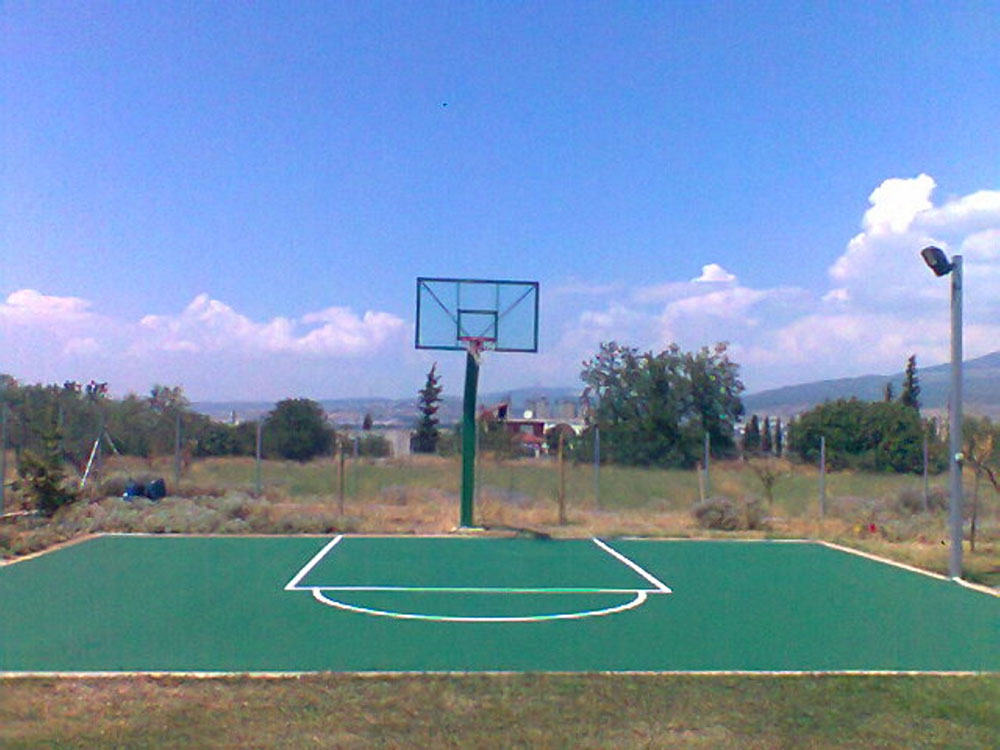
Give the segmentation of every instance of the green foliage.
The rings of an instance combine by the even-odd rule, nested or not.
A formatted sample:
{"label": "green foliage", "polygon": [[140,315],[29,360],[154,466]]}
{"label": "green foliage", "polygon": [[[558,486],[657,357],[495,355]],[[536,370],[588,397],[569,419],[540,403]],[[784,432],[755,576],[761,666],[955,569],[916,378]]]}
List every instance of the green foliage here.
{"label": "green foliage", "polygon": [[911,355],[908,359],[904,374],[904,378],[900,397],[900,401],[903,405],[913,409],[919,411],[920,407],[920,394],[921,390],[917,373],[916,359],[916,355]]}
{"label": "green foliage", "polygon": [[791,467],[784,461],[767,458],[763,460],[751,460],[747,463],[751,471],[759,481],[769,508],[774,506],[774,488],[780,480],[791,476]]}
{"label": "green foliage", "polygon": [[56,415],[53,409],[49,414],[49,420],[40,436],[42,448],[38,451],[27,449],[21,455],[18,468],[20,478],[19,487],[42,515],[51,516],[61,507],[74,501],[78,495],[65,474],[60,448],[61,436]]}
{"label": "green foliage", "polygon": [[747,424],[744,434],[744,451],[749,452],[753,452],[760,449],[761,439],[760,425],[758,417],[755,413]]}
{"label": "green foliage", "polygon": [[741,393],[744,387],[738,377],[738,366],[727,358],[726,344],[718,344],[711,350],[704,348],[696,353],[684,353],[675,344],[657,355],[613,342],[602,343],[595,357],[585,362],[581,377],[585,384],[584,399],[597,399],[591,417],[591,424],[600,426],[602,458],[615,463],[645,466],[692,466],[700,457],[704,434],[708,431],[715,452],[724,453],[733,448],[733,426],[742,412]]}
{"label": "green foliage", "polygon": [[562,439],[563,445],[564,455],[571,456],[574,451],[574,444],[577,438],[576,433],[570,425],[565,423],[560,423],[549,428],[545,433],[545,443],[549,452],[554,455],[558,452],[560,439]]}
{"label": "green foliage", "polygon": [[771,425],[769,417],[765,416],[761,430],[760,439],[760,451],[764,453],[770,453],[772,449],[771,429]]}
{"label": "green foliage", "polygon": [[512,459],[525,455],[518,435],[509,432],[506,428],[506,423],[502,421],[490,420],[478,422],[479,435],[478,450],[484,453],[492,453],[496,459]]}
{"label": "green foliage", "polygon": [[328,427],[322,407],[317,402],[307,399],[287,399],[279,402],[266,418],[263,431],[263,445],[265,454],[269,457],[278,457],[290,460],[305,461],[317,456],[330,453],[334,432]]}
{"label": "green foliage", "polygon": [[388,440],[384,436],[371,432],[366,432],[358,439],[358,452],[360,456],[371,458],[385,458],[391,455],[391,446]]}
{"label": "green foliage", "polygon": [[697,353],[683,353],[684,371],[691,385],[691,395],[693,403],[693,418],[700,421],[701,430],[709,434],[713,451],[720,455],[730,454],[735,447],[734,434],[735,424],[743,414],[743,407],[740,395],[745,388],[739,377],[739,366],[730,360],[727,353],[727,344],[719,342],[713,348],[703,347]]}
{"label": "green foliage", "polygon": [[417,453],[434,453],[437,449],[440,436],[436,415],[441,400],[440,395],[443,389],[439,382],[440,378],[436,373],[436,363],[434,363],[428,373],[425,385],[419,392],[418,407],[421,416],[416,433],[413,439],[412,450]]}
{"label": "green foliage", "polygon": [[1000,479],[1000,424],[995,424],[987,417],[978,418],[966,416],[963,420],[963,451],[966,463],[981,477],[986,477],[996,486]]}
{"label": "green foliage", "polygon": [[[833,469],[853,468],[877,471],[921,472],[923,464],[922,446],[924,435],[929,433],[928,426],[914,409],[899,402],[863,402],[856,399],[841,399],[820,405],[801,415],[790,427],[790,449],[806,462],[814,463],[819,460],[820,437],[826,437],[827,465]],[[943,445],[931,436],[930,443],[931,470],[942,471],[946,465]]]}

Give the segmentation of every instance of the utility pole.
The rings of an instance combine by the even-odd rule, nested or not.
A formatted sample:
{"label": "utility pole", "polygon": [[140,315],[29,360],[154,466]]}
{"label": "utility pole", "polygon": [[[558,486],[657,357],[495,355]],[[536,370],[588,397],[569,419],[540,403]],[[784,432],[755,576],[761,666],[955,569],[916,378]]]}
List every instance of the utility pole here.
{"label": "utility pole", "polygon": [[963,281],[962,277],[963,259],[961,255],[954,255],[950,261],[940,247],[928,246],[921,251],[921,256],[937,277],[951,274],[951,377],[949,407],[949,482],[950,493],[949,516],[951,539],[949,562],[949,576],[954,579],[961,579],[962,569],[963,520],[962,511],[963,498],[962,473],[964,458],[962,451],[962,299]]}

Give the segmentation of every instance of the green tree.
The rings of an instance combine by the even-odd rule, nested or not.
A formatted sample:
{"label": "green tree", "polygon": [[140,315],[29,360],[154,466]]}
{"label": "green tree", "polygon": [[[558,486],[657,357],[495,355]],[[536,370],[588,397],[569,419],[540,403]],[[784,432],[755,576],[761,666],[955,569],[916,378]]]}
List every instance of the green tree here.
{"label": "green tree", "polygon": [[584,400],[594,404],[589,418],[591,427],[600,426],[602,457],[609,461],[634,465],[693,466],[700,456],[705,431],[709,432],[715,445],[721,448],[732,447],[733,424],[743,409],[738,395],[743,389],[737,375],[738,367],[725,356],[725,345],[720,344],[713,350],[704,349],[694,354],[685,354],[675,344],[657,354],[612,342],[602,342],[596,355],[583,363]]}
{"label": "green tree", "polygon": [[440,379],[436,372],[436,363],[434,363],[428,373],[424,387],[418,393],[418,407],[420,418],[415,436],[413,440],[413,451],[419,453],[435,453],[440,436],[438,428],[439,421],[436,416],[440,406],[441,396],[443,388],[440,383]]}
{"label": "green tree", "polygon": [[705,346],[696,353],[685,353],[683,357],[684,371],[690,383],[692,406],[701,423],[702,430],[709,434],[713,452],[720,454],[731,453],[735,446],[734,435],[736,423],[743,414],[743,407],[740,396],[745,387],[739,377],[738,366],[728,358],[727,344],[720,342],[710,349]]}
{"label": "green tree", "polygon": [[307,399],[287,399],[279,402],[267,416],[263,428],[264,452],[268,455],[296,461],[306,461],[317,456],[329,453],[333,438],[333,431],[327,424],[322,407],[317,402]]}
{"label": "green tree", "polygon": [[751,417],[744,431],[744,452],[754,452],[760,449],[761,434],[760,433],[760,425],[758,417],[755,413]]}
{"label": "green tree", "polygon": [[976,418],[967,416],[963,421],[963,451],[966,464],[973,469],[974,476],[973,491],[971,501],[970,536],[970,547],[974,552],[980,506],[979,499],[982,479],[988,480],[996,492],[1000,493],[1000,425],[994,425],[988,417]]}
{"label": "green tree", "polygon": [[771,425],[769,416],[765,416],[761,430],[760,439],[760,451],[763,453],[770,453],[772,449]]}
{"label": "green tree", "polygon": [[[819,456],[820,437],[826,438],[827,464],[832,468],[853,468],[879,471],[918,472],[922,470],[922,442],[926,426],[914,409],[897,402],[863,402],[856,399],[842,399],[822,404],[801,415],[790,427],[789,448],[805,461],[815,463]],[[936,441],[932,445],[932,462],[939,471],[944,465],[944,448]]]}
{"label": "green tree", "polygon": [[44,427],[40,437],[41,445],[39,450],[27,449],[22,454],[18,469],[20,485],[42,515],[51,516],[62,506],[72,502],[77,498],[77,494],[67,477],[63,465],[61,445],[61,435],[58,424],[56,409],[54,403],[49,409]]}
{"label": "green tree", "polygon": [[900,400],[903,405],[913,409],[919,412],[920,406],[920,388],[915,355],[912,355],[908,358],[905,370]]}
{"label": "green tree", "polygon": [[783,443],[784,438],[783,433],[783,427],[780,417],[776,419],[774,430],[773,451],[776,456],[782,456],[784,448]]}
{"label": "green tree", "polygon": [[894,393],[893,386],[891,381],[887,381],[884,386],[883,391],[883,401],[888,402],[892,402],[895,398]]}

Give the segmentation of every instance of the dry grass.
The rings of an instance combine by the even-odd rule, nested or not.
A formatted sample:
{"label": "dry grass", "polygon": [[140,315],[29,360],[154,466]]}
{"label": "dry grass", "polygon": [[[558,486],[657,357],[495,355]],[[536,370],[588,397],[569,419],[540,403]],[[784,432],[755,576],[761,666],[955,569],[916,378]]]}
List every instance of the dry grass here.
{"label": "dry grass", "polygon": [[[775,461],[774,500],[762,531],[722,532],[700,528],[690,510],[699,499],[699,484],[694,472],[602,467],[599,499],[595,492],[592,466],[570,465],[567,472],[568,523],[558,524],[558,474],[553,461],[499,461],[485,456],[478,469],[476,521],[484,526],[532,529],[562,537],[609,536],[759,538],[782,537],[826,539],[939,572],[947,570],[947,523],[943,513],[914,513],[900,502],[905,494],[919,493],[921,479],[907,475],[838,473],[827,475],[827,515],[821,520],[818,514],[816,470]],[[155,505],[107,499],[91,488],[90,504],[69,508],[50,523],[20,518],[0,523],[0,554],[7,556],[29,553],[80,534],[101,531],[169,531],[199,533],[320,533],[331,532],[429,534],[454,532],[458,519],[460,473],[458,459],[416,455],[403,460],[360,460],[347,462],[342,509],[337,465],[329,459],[309,463],[263,462],[263,497],[254,498],[255,462],[245,458],[207,459],[186,467],[179,487],[171,487],[173,467],[169,459],[146,460],[115,457],[104,462],[103,477],[166,476],[172,496]],[[966,575],[979,582],[1000,586],[1000,503],[991,490],[983,494],[976,549],[965,553]],[[758,472],[739,462],[718,462],[712,466],[712,496],[746,500],[765,496]],[[938,492],[944,479],[935,478]]]}
{"label": "dry grass", "polygon": [[0,694],[0,746],[7,748],[370,748],[718,748],[991,748],[1000,719],[1000,678],[883,678],[867,677],[789,678],[514,675],[380,677],[319,676],[278,680],[239,678],[211,680],[136,678],[6,681]]}

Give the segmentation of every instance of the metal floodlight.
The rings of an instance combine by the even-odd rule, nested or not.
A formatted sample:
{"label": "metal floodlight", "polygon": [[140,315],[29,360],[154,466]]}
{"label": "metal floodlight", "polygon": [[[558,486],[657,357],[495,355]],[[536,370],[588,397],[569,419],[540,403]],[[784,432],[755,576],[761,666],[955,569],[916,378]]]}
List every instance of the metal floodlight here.
{"label": "metal floodlight", "polygon": [[936,275],[940,277],[946,275],[952,271],[955,266],[948,259],[945,253],[939,248],[935,246],[929,246],[921,250],[921,255],[926,263]]}
{"label": "metal floodlight", "polygon": [[964,457],[962,450],[962,317],[963,257],[956,254],[950,261],[942,250],[935,246],[927,246],[921,252],[924,261],[938,277],[951,274],[951,381],[949,399],[949,523],[951,535],[949,562],[949,576],[954,579],[960,579],[962,574],[963,514],[962,509],[963,499],[962,472]]}

